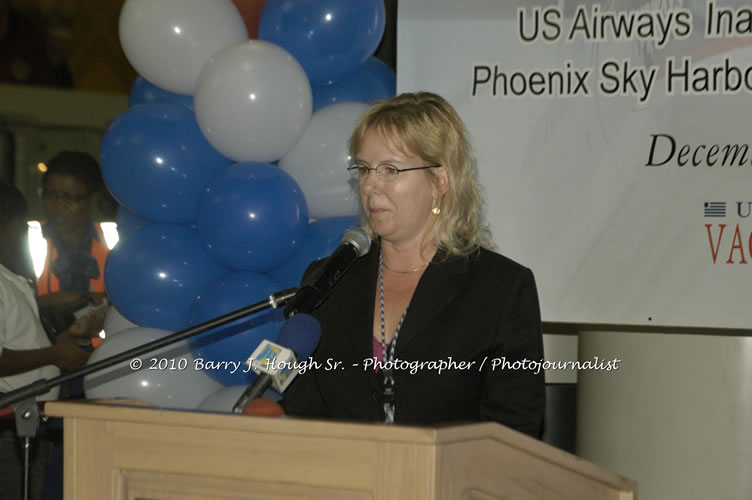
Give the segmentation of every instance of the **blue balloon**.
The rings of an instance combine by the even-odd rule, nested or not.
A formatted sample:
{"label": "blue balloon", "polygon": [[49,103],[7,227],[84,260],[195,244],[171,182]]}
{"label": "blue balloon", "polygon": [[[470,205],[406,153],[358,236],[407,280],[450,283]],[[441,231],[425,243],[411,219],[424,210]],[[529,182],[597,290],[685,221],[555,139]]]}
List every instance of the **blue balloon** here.
{"label": "blue balloon", "polygon": [[300,244],[308,221],[308,209],[302,190],[290,175],[276,167],[265,163],[249,162],[232,165],[208,184],[201,198],[197,224],[197,230],[206,249],[215,259],[229,269],[262,272],[278,266],[290,256]]}
{"label": "blue balloon", "polygon": [[143,227],[115,246],[108,256],[105,267],[105,284],[108,295],[116,309],[128,320],[138,325],[169,330],[180,330],[187,325],[190,309],[203,286],[227,272],[206,253],[195,230],[179,225],[155,223]]}
{"label": "blue balloon", "polygon": [[131,88],[129,99],[129,108],[141,104],[149,104],[160,103],[178,105],[186,108],[194,112],[193,96],[173,93],[156,86],[139,76],[136,80]]}
{"label": "blue balloon", "polygon": [[[213,362],[219,369],[203,371],[225,385],[250,384],[257,376],[244,365],[234,371],[222,366],[222,362],[245,362],[257,346],[265,339],[274,341],[284,320],[281,310],[271,309],[243,318],[188,339],[195,359],[204,363]],[[195,325],[210,320],[266,299],[272,294],[280,290],[279,285],[266,275],[252,272],[230,272],[207,284],[201,291],[191,309],[189,323]]]}
{"label": "blue balloon", "polygon": [[328,105],[340,102],[359,102],[367,104],[371,104],[377,101],[390,98],[396,96],[396,74],[388,65],[374,57],[370,57],[354,75],[345,79],[329,84],[312,86],[313,100],[313,112]]}
{"label": "blue balloon", "polygon": [[320,84],[341,79],[353,74],[376,51],[384,32],[386,15],[383,0],[266,0],[259,24],[258,39],[272,42],[282,47],[292,54],[300,63],[312,84]]}
{"label": "blue balloon", "polygon": [[266,273],[280,284],[282,289],[290,288],[299,286],[304,272],[312,261],[328,256],[340,245],[344,232],[351,227],[360,225],[357,217],[345,216],[317,220],[308,225],[300,248],[282,265]]}
{"label": "blue balloon", "polygon": [[136,215],[129,211],[121,205],[117,208],[116,223],[119,241],[123,240],[139,229],[151,223],[151,222]]}
{"label": "blue balloon", "polygon": [[102,172],[107,186],[117,200],[135,215],[152,221],[189,224],[195,221],[201,194],[209,179],[223,170],[232,162],[220,154],[207,142],[199,128],[193,113],[185,108],[169,104],[144,104],[126,110],[110,125],[103,138],[100,149],[100,160]]}

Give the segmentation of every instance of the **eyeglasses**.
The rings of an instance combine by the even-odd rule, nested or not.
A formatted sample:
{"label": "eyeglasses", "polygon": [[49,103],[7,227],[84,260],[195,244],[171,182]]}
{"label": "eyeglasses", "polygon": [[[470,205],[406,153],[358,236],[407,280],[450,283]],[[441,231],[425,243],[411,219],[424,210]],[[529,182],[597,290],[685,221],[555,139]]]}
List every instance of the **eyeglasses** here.
{"label": "eyeglasses", "polygon": [[53,191],[42,190],[41,194],[44,201],[61,201],[67,205],[77,204],[81,202],[90,196],[90,193],[85,194],[76,196],[69,193]]}
{"label": "eyeglasses", "polygon": [[398,177],[399,173],[414,170],[419,170],[440,167],[440,164],[433,164],[425,166],[400,169],[393,165],[385,163],[381,164],[376,167],[369,167],[362,163],[354,163],[346,169],[352,174],[350,175],[362,182],[366,179],[370,171],[375,171],[379,178],[385,181],[394,181]]}

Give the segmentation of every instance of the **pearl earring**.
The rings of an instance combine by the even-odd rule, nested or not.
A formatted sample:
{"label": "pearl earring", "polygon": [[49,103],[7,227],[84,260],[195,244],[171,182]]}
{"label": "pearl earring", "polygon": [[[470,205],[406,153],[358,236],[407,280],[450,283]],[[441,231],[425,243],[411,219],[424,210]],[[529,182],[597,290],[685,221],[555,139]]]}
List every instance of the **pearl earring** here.
{"label": "pearl earring", "polygon": [[441,211],[442,210],[438,207],[433,207],[432,210],[431,210],[434,215],[439,215]]}

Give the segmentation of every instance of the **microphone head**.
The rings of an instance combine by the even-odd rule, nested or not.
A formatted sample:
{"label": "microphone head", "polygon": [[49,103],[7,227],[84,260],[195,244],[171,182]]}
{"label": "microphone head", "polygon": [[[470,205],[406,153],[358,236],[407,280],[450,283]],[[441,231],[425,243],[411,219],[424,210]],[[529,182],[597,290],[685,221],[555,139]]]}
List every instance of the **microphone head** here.
{"label": "microphone head", "polygon": [[321,334],[321,327],[318,321],[311,314],[299,313],[287,319],[280,329],[276,343],[290,349],[295,352],[297,359],[305,359],[312,355],[320,340]]}
{"label": "microphone head", "polygon": [[357,227],[354,227],[347,230],[344,234],[342,240],[342,244],[348,244],[354,247],[358,253],[358,257],[362,257],[368,253],[370,249],[370,238],[366,232],[362,229]]}

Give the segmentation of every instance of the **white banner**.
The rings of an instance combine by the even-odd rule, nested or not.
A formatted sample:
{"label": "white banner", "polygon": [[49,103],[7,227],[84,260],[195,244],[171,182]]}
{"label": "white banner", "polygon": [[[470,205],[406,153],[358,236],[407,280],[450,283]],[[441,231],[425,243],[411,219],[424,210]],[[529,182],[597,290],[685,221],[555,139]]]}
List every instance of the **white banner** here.
{"label": "white banner", "polygon": [[752,107],[752,7],[741,1],[670,0],[586,2],[455,0],[400,0],[398,19],[398,91],[430,90],[446,97],[464,118],[476,146],[489,223],[501,252],[533,269],[537,279],[544,321],[560,322],[735,328],[752,328],[749,292],[752,278],[752,129],[749,118]]}

